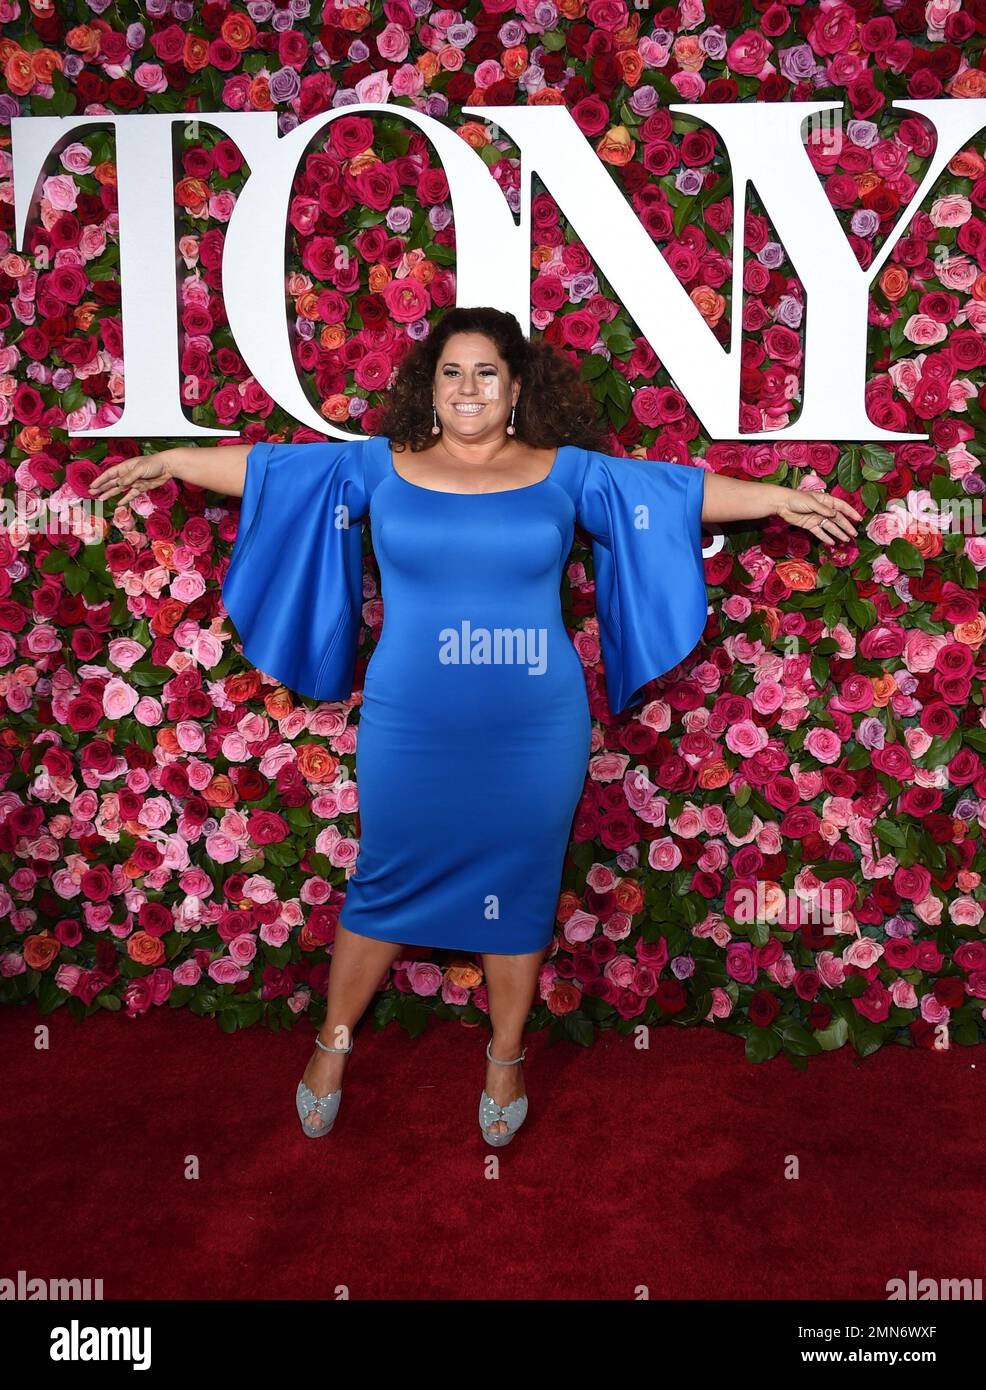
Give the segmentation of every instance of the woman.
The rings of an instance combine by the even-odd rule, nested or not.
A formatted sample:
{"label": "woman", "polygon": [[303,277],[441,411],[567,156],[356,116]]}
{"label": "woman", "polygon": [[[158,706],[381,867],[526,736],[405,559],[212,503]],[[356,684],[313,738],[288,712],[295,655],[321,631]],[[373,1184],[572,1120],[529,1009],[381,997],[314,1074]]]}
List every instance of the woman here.
{"label": "woman", "polygon": [[860,514],[840,498],[707,474],[699,467],[603,455],[591,401],[567,355],[526,339],[516,318],[488,307],[449,310],[404,360],[370,442],[182,448],[129,459],[104,471],[91,486],[97,498],[125,489],[123,502],[172,478],[242,498],[239,529],[222,593],[252,663],[301,694],[338,701],[350,697],[361,611],[361,524],[370,518],[385,607],[384,629],[365,673],[356,769],[360,803],[360,849],[335,938],[324,1022],[295,1098],[302,1129],[313,1138],[329,1133],[338,1112],[352,1031],[403,944],[448,946],[483,955],[492,1029],[478,1120],[488,1144],[508,1144],[526,1116],[521,1041],[545,951],[551,943],[563,860],[588,761],[591,724],[581,664],[563,623],[558,588],[577,522],[592,538],[600,636],[611,710],[624,710],[640,686],[671,669],[693,649],[705,625],[707,605],[701,550],[701,524],[777,515],[828,542],[852,538]]}

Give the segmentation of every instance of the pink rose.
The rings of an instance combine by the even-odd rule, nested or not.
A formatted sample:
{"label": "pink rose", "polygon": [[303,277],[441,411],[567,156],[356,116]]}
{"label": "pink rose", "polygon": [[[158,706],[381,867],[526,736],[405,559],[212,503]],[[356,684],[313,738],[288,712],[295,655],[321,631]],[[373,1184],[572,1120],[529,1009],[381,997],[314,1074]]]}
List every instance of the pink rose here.
{"label": "pink rose", "polygon": [[726,55],[727,66],[734,72],[744,75],[753,76],[760,76],[773,46],[759,31],[747,29],[729,44]]}
{"label": "pink rose", "polygon": [[432,996],[437,994],[442,985],[443,973],[437,966],[428,962],[420,961],[411,961],[406,970],[407,978],[413,993],[420,996]]}
{"label": "pink rose", "polygon": [[406,30],[396,23],[388,23],[382,31],[376,36],[376,44],[381,57],[390,62],[400,62],[408,55],[410,44],[410,38]]}

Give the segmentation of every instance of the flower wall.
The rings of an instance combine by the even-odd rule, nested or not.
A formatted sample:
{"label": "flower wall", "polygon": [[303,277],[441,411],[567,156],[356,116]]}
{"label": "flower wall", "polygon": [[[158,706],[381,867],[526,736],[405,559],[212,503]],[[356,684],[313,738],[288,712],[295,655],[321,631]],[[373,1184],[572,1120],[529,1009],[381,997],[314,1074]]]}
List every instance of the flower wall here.
{"label": "flower wall", "polygon": [[[235,145],[195,112],[276,111],[280,130],[347,103],[389,101],[393,114],[345,116],[309,145],[293,186],[285,277],[297,369],[313,406],[336,425],[372,435],[381,397],[404,352],[455,299],[455,233],[445,173],[423,134],[400,117],[404,107],[438,118],[477,150],[515,212],[521,183],[518,151],[495,125],[462,114],[464,106],[565,103],[720,344],[729,344],[733,255],[743,255],[742,431],[732,441],[712,441],[553,200],[535,183],[531,269],[532,329],[572,355],[610,425],[610,450],[837,493],[866,513],[856,541],[829,549],[776,521],[732,527],[706,567],[712,609],[704,640],[685,666],[648,689],[643,706],[614,720],[606,705],[586,537],[573,548],[562,597],[595,717],[593,749],[532,1022],[586,1044],[599,1026],[706,1022],[744,1037],[751,1061],[851,1045],[864,1055],[888,1041],[927,1047],[983,1042],[986,981],[982,877],[984,816],[982,428],[986,421],[986,173],[982,135],[954,157],[874,282],[869,311],[868,411],[880,426],[928,434],[927,443],[743,442],[743,432],[782,429],[800,410],[806,299],[753,189],[743,249],[733,247],[730,168],[716,135],[668,104],[839,99],[839,131],[806,132],[805,149],[863,268],[910,203],[936,139],[927,123],[891,107],[893,99],[984,97],[983,0],[867,5],[686,0],[676,7],[607,0],[230,4],[159,0],[145,5],[0,1],[0,415],[4,506],[47,508],[45,526],[17,513],[0,540],[0,997],[75,1013],[185,1006],[232,1029],[319,1019],[336,923],[358,847],[358,789],[354,776],[360,700],[320,704],[294,696],[245,664],[219,593],[237,525],[236,501],[173,483],[92,520],[89,535],[54,533],[51,515],[86,500],[89,480],[117,458],[183,441],[73,439],[119,417],[124,390],[114,149],[108,129],[91,129],[49,162],[22,249],[15,248],[9,121],[18,115],[185,111],[174,150],[182,399],[189,420],[230,432],[215,442],[313,439],[255,382],[226,325],[221,278],[225,230],[249,170]],[[479,961],[410,947],[371,1009],[417,1034],[432,1014],[482,1023],[488,1005]],[[358,684],[384,617],[369,535]],[[922,521],[968,503],[977,524],[957,531]]]}

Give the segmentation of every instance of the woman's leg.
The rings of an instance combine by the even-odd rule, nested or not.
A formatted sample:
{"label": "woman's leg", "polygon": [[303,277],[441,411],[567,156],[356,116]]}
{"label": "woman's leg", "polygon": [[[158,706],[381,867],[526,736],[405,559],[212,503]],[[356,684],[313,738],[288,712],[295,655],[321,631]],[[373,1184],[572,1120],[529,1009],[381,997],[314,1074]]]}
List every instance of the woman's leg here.
{"label": "woman's leg", "polygon": [[[524,1029],[532,1005],[539,972],[545,953],[543,949],[537,952],[515,955],[487,953],[482,956],[488,991],[489,1009],[492,1024],[491,1055],[504,1062],[520,1056]],[[521,1064],[510,1066],[499,1066],[487,1060],[486,1093],[498,1104],[504,1106],[526,1094]],[[500,1132],[507,1129],[506,1121],[499,1120],[490,1125],[491,1132]]]}
{"label": "woman's leg", "polygon": [[[352,1038],[352,1031],[367,1007],[393,961],[403,949],[402,944],[384,941],[351,932],[340,924],[337,928],[328,982],[326,1017],[317,1035],[325,1045],[335,1047],[348,1047]],[[316,1046],[302,1079],[316,1096],[323,1096],[339,1088],[348,1056],[342,1053],[329,1053]],[[309,1128],[318,1129],[322,1118],[313,1110],[308,1119]]]}

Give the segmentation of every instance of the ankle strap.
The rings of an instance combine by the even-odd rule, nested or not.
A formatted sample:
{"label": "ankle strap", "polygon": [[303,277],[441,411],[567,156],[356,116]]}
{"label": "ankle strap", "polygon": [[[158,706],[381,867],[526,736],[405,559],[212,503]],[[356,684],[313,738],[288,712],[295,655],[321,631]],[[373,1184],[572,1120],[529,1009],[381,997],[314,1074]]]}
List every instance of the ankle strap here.
{"label": "ankle strap", "polygon": [[507,1065],[523,1061],[526,1056],[526,1046],[522,1051],[521,1055],[517,1058],[507,1061],[493,1057],[490,1050],[491,1046],[491,1040],[487,1042],[486,1055],[490,1061],[498,1064]]}
{"label": "ankle strap", "polygon": [[317,1046],[328,1052],[341,1053],[347,1053],[352,1052],[353,1040],[347,1048],[334,1047],[324,1044],[317,1035],[315,1041]]}

